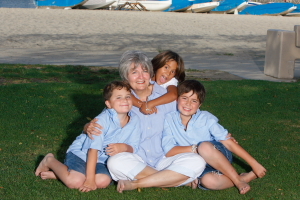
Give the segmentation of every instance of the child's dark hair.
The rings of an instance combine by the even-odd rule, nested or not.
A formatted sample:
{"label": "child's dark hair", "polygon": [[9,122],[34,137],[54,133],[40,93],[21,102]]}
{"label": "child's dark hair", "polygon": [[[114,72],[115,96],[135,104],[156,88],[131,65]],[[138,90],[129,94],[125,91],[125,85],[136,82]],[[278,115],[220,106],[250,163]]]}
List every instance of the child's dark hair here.
{"label": "child's dark hair", "polygon": [[117,89],[120,90],[124,88],[128,91],[130,91],[131,87],[130,86],[127,82],[121,81],[114,81],[106,85],[103,91],[103,96],[105,101],[110,99],[112,95],[113,91],[113,90]]}
{"label": "child's dark hair", "polygon": [[181,82],[185,80],[185,69],[183,59],[176,53],[172,51],[168,50],[164,51],[155,56],[151,61],[153,66],[154,74],[156,74],[157,70],[163,67],[168,61],[173,60],[176,62],[177,62],[178,68],[177,66],[175,77],[179,82]]}
{"label": "child's dark hair", "polygon": [[205,99],[206,93],[204,86],[198,81],[194,80],[186,80],[179,84],[178,89],[178,96],[179,96],[185,93],[190,93],[188,92],[193,91],[193,95],[195,93],[197,96],[201,104],[203,103]]}

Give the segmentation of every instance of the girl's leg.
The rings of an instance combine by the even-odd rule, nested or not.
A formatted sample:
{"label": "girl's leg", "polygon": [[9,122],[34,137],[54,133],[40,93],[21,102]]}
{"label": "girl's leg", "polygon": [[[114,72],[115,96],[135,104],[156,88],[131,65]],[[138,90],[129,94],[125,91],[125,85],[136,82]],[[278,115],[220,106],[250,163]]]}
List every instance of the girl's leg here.
{"label": "girl's leg", "polygon": [[[241,194],[245,194],[246,193],[250,190],[250,186],[240,177],[234,168],[225,156],[217,149],[215,147],[212,143],[208,142],[204,142],[199,145],[198,150],[199,155],[201,155],[206,162],[214,168],[222,172],[225,176],[220,176],[216,174],[211,174],[210,172],[208,178],[213,178],[212,179],[213,184],[214,183],[216,179],[221,182],[219,183],[225,185],[216,187],[216,190],[220,188],[223,189],[234,186],[233,185],[233,184],[238,188]],[[210,183],[210,181],[206,180],[207,178],[203,180],[206,182],[204,183]]]}
{"label": "girl's leg", "polygon": [[84,183],[85,179],[85,175],[79,172],[72,170],[69,173],[68,168],[68,167],[56,159],[52,153],[48,153],[44,158],[39,165],[35,172],[36,176],[38,176],[43,172],[48,172],[50,168],[56,176],[58,178],[68,187],[71,188],[78,188]]}

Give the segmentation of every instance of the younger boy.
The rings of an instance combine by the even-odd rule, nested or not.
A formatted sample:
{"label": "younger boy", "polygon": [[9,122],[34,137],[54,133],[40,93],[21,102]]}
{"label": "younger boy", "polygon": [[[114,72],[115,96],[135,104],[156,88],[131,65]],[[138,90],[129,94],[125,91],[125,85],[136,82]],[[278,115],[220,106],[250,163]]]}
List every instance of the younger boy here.
{"label": "younger boy", "polygon": [[140,140],[140,126],[138,116],[133,113],[129,112],[132,107],[132,102],[130,88],[129,84],[119,81],[115,81],[105,86],[103,93],[107,109],[103,110],[96,118],[100,121],[104,128],[101,135],[95,136],[93,140],[91,139],[84,133],[78,136],[67,151],[67,154],[64,165],[56,159],[52,153],[47,154],[41,162],[36,170],[35,175],[39,176],[43,179],[60,179],[68,188],[76,188],[83,192],[87,192],[99,188],[105,188],[111,183],[111,177],[107,168],[106,163],[109,157],[121,152],[129,152],[133,153],[137,151]]}
{"label": "younger boy", "polygon": [[[186,152],[191,152],[198,153],[208,163],[204,171],[200,176],[198,186],[203,189],[219,190],[228,188],[235,185],[241,194],[247,193],[250,189],[248,182],[258,177],[262,178],[266,174],[266,169],[259,163],[245,150],[233,140],[226,138],[228,131],[218,124],[218,119],[210,113],[199,109],[205,98],[205,91],[204,87],[200,82],[193,80],[188,80],[181,83],[178,87],[178,111],[170,113],[166,116],[163,135],[162,144],[167,157]],[[239,175],[237,173],[231,164],[232,160],[232,155],[231,151],[243,159],[251,166],[253,171]]]}

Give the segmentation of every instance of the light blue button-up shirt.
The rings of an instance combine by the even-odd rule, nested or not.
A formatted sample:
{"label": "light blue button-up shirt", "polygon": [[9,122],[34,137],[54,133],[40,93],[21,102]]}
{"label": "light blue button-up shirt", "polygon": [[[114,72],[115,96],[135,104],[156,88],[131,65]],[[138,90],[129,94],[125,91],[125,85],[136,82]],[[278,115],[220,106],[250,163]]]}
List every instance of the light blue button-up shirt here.
{"label": "light blue button-up shirt", "polygon": [[[164,152],[162,146],[162,138],[163,126],[166,114],[172,111],[176,111],[176,101],[166,104],[157,106],[158,112],[150,115],[145,115],[141,113],[137,107],[133,107],[131,111],[139,116],[141,123],[142,134],[139,149],[137,153],[150,167],[155,167],[158,162],[163,158]],[[148,98],[149,101],[157,98],[165,94],[168,91],[156,83],[154,83],[152,94]],[[138,98],[140,98],[136,94],[132,91],[133,94]]]}
{"label": "light blue button-up shirt", "polygon": [[169,152],[173,147],[178,146],[190,146],[194,144],[198,144],[199,142],[206,141],[211,141],[216,140],[214,141],[226,140],[228,132],[225,128],[218,123],[218,118],[206,111],[202,111],[198,109],[198,110],[192,117],[189,122],[186,131],[184,126],[181,120],[179,111],[172,112],[167,115],[165,120],[164,127],[162,143],[165,154]]}
{"label": "light blue button-up shirt", "polygon": [[138,151],[138,147],[140,142],[141,134],[140,121],[138,116],[133,113],[129,113],[130,119],[128,123],[122,128],[117,113],[114,109],[105,109],[96,117],[101,124],[101,126],[105,128],[101,130],[102,134],[98,136],[93,135],[94,139],[93,140],[88,137],[87,134],[83,134],[79,135],[66,152],[72,152],[86,162],[87,160],[87,153],[89,149],[98,149],[98,163],[103,163],[105,164],[109,156],[105,153],[105,149],[109,144],[114,143],[125,143],[129,145],[133,148],[134,152]]}

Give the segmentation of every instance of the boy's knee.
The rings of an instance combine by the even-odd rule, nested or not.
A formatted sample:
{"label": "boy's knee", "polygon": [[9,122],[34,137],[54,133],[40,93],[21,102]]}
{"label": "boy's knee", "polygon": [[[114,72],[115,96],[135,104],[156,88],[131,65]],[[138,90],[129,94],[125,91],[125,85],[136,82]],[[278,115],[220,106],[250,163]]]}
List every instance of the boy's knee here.
{"label": "boy's knee", "polygon": [[203,177],[202,177],[200,181],[202,186],[204,186],[206,188],[213,190],[219,190],[220,188],[220,181],[213,176],[218,176],[217,174],[209,173],[207,174]]}
{"label": "boy's knee", "polygon": [[208,142],[202,142],[198,147],[198,153],[202,156],[206,156],[211,154],[214,149],[214,145],[212,143]]}
{"label": "boy's knee", "polygon": [[71,179],[66,182],[66,186],[71,189],[76,189],[80,188],[83,184],[84,183],[82,179],[78,178],[73,178]]}
{"label": "boy's knee", "polygon": [[95,180],[97,188],[105,188],[109,186],[112,180],[108,175],[105,175],[101,176],[101,178],[98,178]]}
{"label": "boy's knee", "polygon": [[120,153],[110,157],[107,162],[107,166],[110,171],[114,171],[119,169],[121,167],[128,161],[127,156],[131,154],[127,152],[123,152],[121,153]]}

